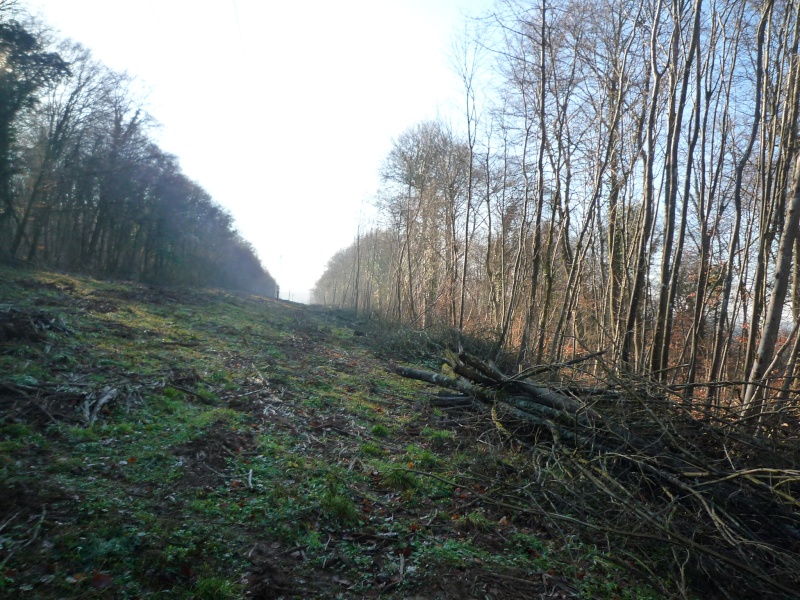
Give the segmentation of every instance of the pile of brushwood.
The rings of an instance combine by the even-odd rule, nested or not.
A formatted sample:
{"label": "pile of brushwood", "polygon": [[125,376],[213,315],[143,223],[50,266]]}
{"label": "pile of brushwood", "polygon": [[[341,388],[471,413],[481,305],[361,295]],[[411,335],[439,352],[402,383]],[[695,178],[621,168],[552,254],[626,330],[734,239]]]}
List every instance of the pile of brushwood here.
{"label": "pile of brushwood", "polygon": [[577,531],[602,547],[610,548],[622,563],[677,596],[726,597],[800,597],[800,427],[795,415],[782,406],[781,418],[768,429],[764,422],[740,417],[735,411],[686,402],[678,390],[618,377],[604,364],[600,352],[559,365],[535,368],[509,377],[494,364],[462,352],[447,354],[443,374],[397,366],[398,375],[428,382],[458,393],[434,397],[432,403],[445,411],[480,411],[533,458],[537,476],[526,485],[503,490],[502,501],[509,510],[542,516],[565,530]]}

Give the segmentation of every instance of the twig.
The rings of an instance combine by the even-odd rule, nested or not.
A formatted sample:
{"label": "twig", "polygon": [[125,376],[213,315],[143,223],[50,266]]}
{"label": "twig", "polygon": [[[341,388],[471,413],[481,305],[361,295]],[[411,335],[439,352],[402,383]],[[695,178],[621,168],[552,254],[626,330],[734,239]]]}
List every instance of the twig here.
{"label": "twig", "polygon": [[241,398],[256,394],[262,391],[267,388],[258,388],[258,389],[243,393],[237,394],[232,395],[221,398],[222,401],[227,401]]}
{"label": "twig", "polygon": [[23,548],[30,545],[37,539],[40,532],[42,523],[46,515],[46,507],[43,507],[41,516],[40,516],[38,521],[35,525],[33,533],[31,537],[27,542],[22,545]]}
{"label": "twig", "polygon": [[529,368],[519,373],[509,377],[509,380],[516,380],[528,378],[535,375],[564,368],[599,357],[605,354],[607,350],[601,350],[601,351],[590,353],[570,360],[565,362],[547,365],[543,365]]}
{"label": "twig", "polygon": [[44,413],[54,424],[58,424],[58,422],[52,414],[43,406],[31,398],[30,403],[33,407],[34,406]]}
{"label": "twig", "polygon": [[0,532],[15,518],[19,515],[19,511],[9,517],[1,524],[0,525]]}
{"label": "twig", "polygon": [[105,388],[104,393],[100,398],[93,403],[88,398],[83,404],[83,410],[85,419],[88,425],[93,425],[97,420],[99,413],[103,406],[118,395],[118,390],[115,388]]}

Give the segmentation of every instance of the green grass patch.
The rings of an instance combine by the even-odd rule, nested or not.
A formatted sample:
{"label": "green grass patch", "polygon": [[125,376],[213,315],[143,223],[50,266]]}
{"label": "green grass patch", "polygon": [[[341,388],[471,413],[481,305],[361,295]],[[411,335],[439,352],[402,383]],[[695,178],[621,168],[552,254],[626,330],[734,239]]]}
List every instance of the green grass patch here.
{"label": "green grass patch", "polygon": [[359,449],[361,453],[368,456],[375,457],[383,456],[385,453],[383,449],[378,445],[371,442],[365,442],[361,444]]}
{"label": "green grass patch", "polygon": [[438,446],[442,446],[449,442],[455,441],[455,433],[449,430],[435,429],[426,427],[421,431],[421,435],[425,437],[433,444]]}
{"label": "green grass patch", "polygon": [[[238,598],[258,595],[254,573],[284,572],[287,597],[345,597],[378,593],[389,600],[425,594],[427,580],[462,569],[558,570],[567,574],[571,559],[582,565],[581,594],[595,598],[632,597],[614,565],[595,549],[574,543],[565,549],[554,548],[512,526],[497,525],[501,517],[468,493],[478,476],[494,477],[506,464],[524,470],[524,459],[505,448],[481,453],[465,434],[438,427],[442,420],[415,408],[427,386],[387,374],[389,345],[376,351],[371,326],[356,322],[356,316],[227,292],[175,289],[0,268],[0,296],[16,310],[63,321],[70,333],[50,328],[41,339],[3,341],[0,378],[9,385],[28,386],[39,407],[10,395],[8,417],[0,426],[0,486],[13,493],[1,494],[0,596],[56,598],[113,597]],[[422,341],[432,362],[438,342],[425,332],[402,331],[393,340],[418,355],[414,345]],[[117,392],[88,427],[83,406],[98,399],[107,388]],[[387,586],[398,576],[400,555],[406,562],[403,580]],[[368,336],[352,335],[363,326]]]}
{"label": "green grass patch", "polygon": [[356,525],[360,519],[360,513],[354,502],[349,497],[336,493],[330,492],[323,495],[321,502],[323,517],[334,522],[344,526],[349,526]]}
{"label": "green grass patch", "polygon": [[410,472],[405,469],[394,467],[387,467],[381,475],[381,480],[384,485],[392,489],[401,490],[413,490],[421,486],[418,478],[415,474]]}
{"label": "green grass patch", "polygon": [[389,428],[381,424],[376,424],[371,429],[371,434],[378,438],[385,438],[389,436],[390,432]]}

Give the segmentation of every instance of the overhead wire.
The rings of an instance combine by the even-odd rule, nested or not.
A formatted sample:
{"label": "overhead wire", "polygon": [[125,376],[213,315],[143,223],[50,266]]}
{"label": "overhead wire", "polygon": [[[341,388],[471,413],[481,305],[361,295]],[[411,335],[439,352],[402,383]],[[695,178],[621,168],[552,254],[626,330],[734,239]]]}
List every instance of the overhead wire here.
{"label": "overhead wire", "polygon": [[231,0],[232,10],[233,8],[234,19],[236,24],[238,36],[240,44],[240,49],[242,53],[242,58],[244,59],[246,55],[245,48],[244,38],[241,26],[241,22],[239,17],[239,13],[236,0]]}

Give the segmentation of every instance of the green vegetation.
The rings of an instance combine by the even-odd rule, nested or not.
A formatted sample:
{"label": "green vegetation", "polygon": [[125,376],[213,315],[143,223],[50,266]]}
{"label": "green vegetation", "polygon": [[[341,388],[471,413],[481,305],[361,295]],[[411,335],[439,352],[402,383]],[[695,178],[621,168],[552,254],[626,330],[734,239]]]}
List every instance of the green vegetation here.
{"label": "green vegetation", "polygon": [[262,298],[217,291],[166,290],[45,273],[0,269],[0,365],[0,565],[0,596],[48,598],[113,597],[235,598],[280,593],[286,598],[438,597],[469,585],[479,597],[526,598],[561,587],[588,598],[647,597],[650,591],[591,545],[554,534],[529,516],[514,519],[490,490],[510,477],[503,468],[513,464],[517,481],[525,481],[524,461],[509,448],[475,443],[487,425],[466,420],[458,424],[458,437],[440,412],[419,409],[426,395],[424,385],[388,375],[386,361],[376,357],[367,338],[350,333],[348,316]]}
{"label": "green vegetation", "polygon": [[[228,288],[276,297],[278,289],[276,281],[262,265],[254,249],[236,230],[232,216],[183,173],[177,159],[159,148],[154,138],[153,120],[132,88],[130,75],[112,71],[77,42],[57,39],[55,31],[33,23],[20,2],[0,1],[0,46],[2,50],[3,79],[0,88],[0,259],[7,261],[83,270],[104,276],[126,277],[159,284],[176,284]],[[99,312],[113,312],[110,305],[90,301]],[[98,359],[97,366],[119,365],[116,358]],[[189,321],[195,313],[186,308],[178,316]],[[248,345],[248,330],[242,329],[242,343]]]}
{"label": "green vegetation", "polygon": [[371,431],[372,435],[378,438],[386,438],[390,434],[390,430],[385,426],[381,424],[379,424],[372,427]]}

